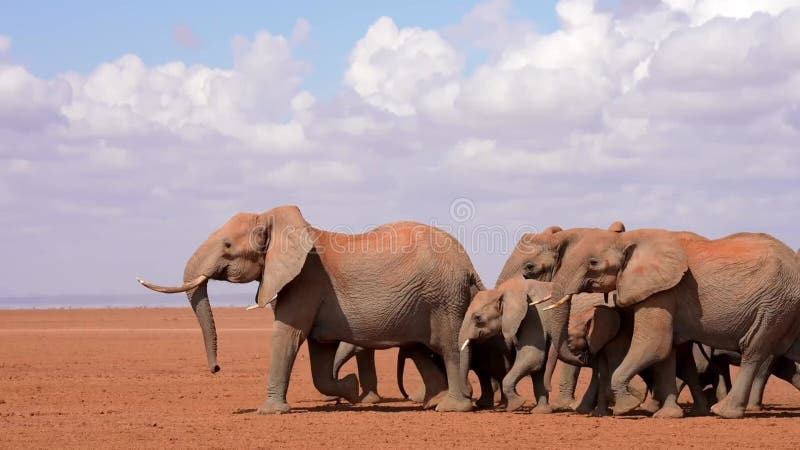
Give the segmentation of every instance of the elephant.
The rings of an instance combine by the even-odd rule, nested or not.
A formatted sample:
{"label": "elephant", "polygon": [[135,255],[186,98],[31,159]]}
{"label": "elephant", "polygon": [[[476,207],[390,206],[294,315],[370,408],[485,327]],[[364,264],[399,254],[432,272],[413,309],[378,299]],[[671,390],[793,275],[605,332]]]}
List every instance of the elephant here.
{"label": "elephant", "polygon": [[[591,361],[592,373],[591,383],[580,404],[575,410],[582,413],[592,412],[597,416],[609,415],[608,408],[612,401],[610,378],[611,374],[622,362],[629,349],[633,332],[633,318],[630,311],[613,307],[597,301],[591,301],[589,294],[578,294],[589,301],[575,298],[569,324],[568,339],[565,345],[574,353],[589,353],[587,360]],[[693,343],[688,343],[676,349],[679,382],[688,386],[694,399],[693,411],[694,415],[706,415],[709,409],[692,352]],[[654,392],[654,374],[649,367],[639,374],[646,384],[648,392]],[[663,399],[651,398],[650,402],[640,405],[646,411],[657,412]],[[644,400],[646,392],[638,392],[633,393],[640,403]]]}
{"label": "elephant", "polygon": [[[741,353],[734,351],[716,349],[706,345],[696,343],[693,347],[693,358],[698,369],[701,386],[710,386],[710,392],[714,400],[721,401],[732,388],[729,365],[739,366],[741,362]],[[800,391],[800,364],[782,356],[774,357],[770,356],[756,374],[746,407],[746,411],[759,411],[763,409],[763,394],[769,377],[773,375],[788,382]],[[684,386],[681,384],[678,389],[679,394]]]}
{"label": "elephant", "polygon": [[473,407],[467,388],[468,359],[461,358],[457,341],[459,327],[472,296],[483,286],[465,250],[453,236],[439,229],[421,223],[401,222],[384,225],[362,234],[352,235],[321,230],[310,225],[296,206],[282,206],[260,213],[238,213],[201,244],[186,264],[183,286],[163,287],[139,280],[146,287],[161,292],[186,292],[202,329],[209,368],[218,372],[216,331],[206,286],[209,279],[241,283],[259,281],[254,308],[271,305],[275,316],[267,398],[258,410],[261,414],[282,413],[291,410],[286,398],[292,367],[301,344],[308,341],[313,383],[322,394],[342,397],[352,402],[358,401],[358,383],[354,374],[339,380],[333,378],[333,363],[339,341],[376,349],[421,344],[443,356],[449,389],[436,407],[437,411],[470,411]]}
{"label": "elephant", "polygon": [[[510,412],[518,409],[525,403],[525,399],[517,393],[516,387],[520,379],[531,373],[533,379],[537,404],[531,413],[551,413],[552,409],[549,404],[549,378],[555,361],[549,351],[550,345],[557,349],[562,341],[562,330],[566,328],[570,312],[563,307],[547,311],[543,306],[534,306],[535,302],[550,297],[551,283],[514,277],[506,281],[495,289],[478,292],[470,304],[459,333],[459,341],[462,349],[501,335],[507,346],[515,348],[515,358],[511,368],[502,380],[502,391],[507,399],[506,410]],[[603,295],[588,295],[596,300],[603,301]]]}
{"label": "elephant", "polygon": [[[558,226],[551,226],[539,233],[528,233],[522,236],[504,265],[496,283],[496,287],[514,277],[521,277],[546,282],[552,281],[552,276],[559,263],[560,255],[557,249],[561,244],[580,238],[581,235],[595,228],[575,228],[565,230]],[[559,385],[559,397],[552,403],[557,407],[567,407],[575,402],[574,393],[580,371],[581,362],[573,359],[573,364],[564,364],[561,373],[562,379]],[[548,391],[550,390],[550,375],[553,371],[556,360],[557,349],[551,346],[550,354],[548,358],[552,365],[548,370],[545,380]],[[615,221],[608,227],[609,231],[621,233],[626,229],[624,223],[620,221]]]}
{"label": "elephant", "polygon": [[560,246],[561,262],[553,278],[555,303],[571,303],[571,295],[584,292],[617,292],[616,305],[633,310],[634,330],[630,347],[623,361],[612,375],[611,384],[615,399],[614,414],[622,414],[638,406],[639,402],[629,391],[629,382],[634,375],[651,366],[661,375],[655,388],[666,393],[658,417],[681,417],[684,411],[676,404],[677,390],[675,383],[676,345],[695,341],[721,349],[742,351],[741,369],[732,389],[725,398],[712,406],[711,411],[722,418],[743,417],[753,381],[761,365],[772,355],[785,355],[793,361],[800,361],[800,270],[794,250],[767,234],[740,233],[713,240],[686,233],[655,229],[643,229],[619,233],[597,230],[586,233],[579,239]]}

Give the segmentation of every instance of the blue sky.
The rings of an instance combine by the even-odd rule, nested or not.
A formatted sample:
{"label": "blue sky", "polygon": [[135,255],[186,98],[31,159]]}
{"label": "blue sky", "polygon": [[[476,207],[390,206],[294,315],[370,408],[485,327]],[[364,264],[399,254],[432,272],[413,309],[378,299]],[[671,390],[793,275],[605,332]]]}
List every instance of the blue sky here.
{"label": "blue sky", "polygon": [[[382,16],[392,17],[398,25],[428,28],[442,28],[455,23],[476,5],[478,1],[432,1],[420,0],[398,1],[252,1],[202,2],[185,0],[120,2],[79,0],[68,2],[2,0],[0,20],[0,32],[13,38],[14,60],[23,64],[35,75],[48,78],[67,71],[87,72],[103,61],[109,61],[128,53],[138,54],[147,64],[159,64],[171,61],[181,61],[219,67],[231,67],[231,39],[237,35],[249,36],[261,30],[290,37],[296,21],[302,17],[311,24],[310,40],[296,50],[298,56],[311,62],[314,69],[305,80],[305,87],[314,93],[331,94],[339,87],[353,43],[360,39],[369,25]],[[551,32],[559,26],[554,7],[556,0],[539,0],[514,3],[515,15],[534,22],[541,32]],[[173,29],[180,25],[189,26],[201,43],[197,48],[184,48],[173,40]]]}

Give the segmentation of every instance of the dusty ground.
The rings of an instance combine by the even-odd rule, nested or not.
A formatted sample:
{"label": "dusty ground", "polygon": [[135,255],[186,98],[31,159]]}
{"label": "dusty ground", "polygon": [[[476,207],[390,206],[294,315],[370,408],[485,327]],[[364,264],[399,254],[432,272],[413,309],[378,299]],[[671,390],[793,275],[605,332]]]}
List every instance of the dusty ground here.
{"label": "dusty ground", "polygon": [[[149,447],[212,447],[217,448],[330,447],[511,447],[723,447],[800,448],[800,393],[784,382],[770,381],[766,401],[773,409],[734,422],[709,417],[667,421],[636,416],[621,418],[593,418],[565,413],[543,416],[495,411],[441,415],[400,399],[394,373],[396,351],[378,351],[379,389],[389,401],[378,406],[331,405],[312,386],[305,346],[295,366],[288,395],[294,413],[278,416],[261,416],[251,413],[265,398],[272,312],[220,308],[215,311],[220,337],[221,372],[213,376],[207,371],[200,332],[190,308],[176,309],[0,311],[0,448]],[[407,374],[409,389],[419,387],[419,377]],[[523,382],[522,392],[531,399],[530,382]],[[353,371],[352,361],[342,373]]]}

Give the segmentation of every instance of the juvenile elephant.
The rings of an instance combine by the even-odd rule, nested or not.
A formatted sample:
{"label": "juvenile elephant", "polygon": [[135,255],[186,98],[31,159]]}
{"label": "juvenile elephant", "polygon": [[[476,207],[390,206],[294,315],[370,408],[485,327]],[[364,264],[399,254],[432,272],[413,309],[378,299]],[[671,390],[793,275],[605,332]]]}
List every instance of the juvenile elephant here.
{"label": "juvenile elephant", "polygon": [[675,345],[695,341],[717,348],[742,351],[741,370],[732,389],[724,399],[713,406],[712,412],[727,419],[743,416],[755,375],[770,354],[784,355],[797,362],[800,358],[800,268],[795,259],[795,252],[779,241],[765,234],[741,233],[715,240],[699,239],[664,230],[641,230],[619,233],[596,230],[586,234],[582,238],[561,247],[561,263],[553,278],[554,294],[569,304],[572,293],[618,291],[617,306],[633,309],[634,331],[630,348],[621,364],[613,373],[611,382],[615,399],[614,414],[620,414],[635,408],[639,403],[628,389],[631,378],[646,368],[656,365],[660,368],[656,373],[672,374],[672,382],[667,376],[656,382],[656,388],[666,393],[660,417],[681,417],[682,411],[676,402],[677,390],[674,382],[675,368]]}
{"label": "juvenile elephant", "polygon": [[216,332],[206,288],[209,279],[243,283],[260,280],[255,302],[260,308],[272,303],[275,316],[267,399],[258,411],[265,414],[290,411],[286,396],[291,371],[299,346],[307,339],[314,385],[323,394],[343,397],[353,402],[358,401],[358,387],[355,375],[339,381],[333,378],[333,364],[338,342],[342,341],[368,348],[378,348],[422,344],[443,356],[448,382],[448,393],[437,406],[438,411],[465,411],[473,409],[466,386],[468,362],[461,363],[457,340],[458,329],[473,293],[483,287],[468,256],[456,239],[443,231],[427,225],[410,222],[387,224],[364,234],[350,235],[319,230],[308,224],[296,206],[282,206],[260,214],[238,213],[205,241],[188,261],[184,273],[184,285],[177,287],[161,287],[139,280],[143,285],[159,292],[186,292],[203,331],[208,362],[212,372],[218,371]]}
{"label": "juvenile elephant", "polygon": [[[569,315],[569,308],[561,307],[546,311],[543,306],[534,306],[533,302],[548,298],[551,294],[551,283],[513,277],[494,289],[477,293],[470,304],[459,333],[459,341],[465,350],[477,343],[502,335],[507,345],[514,348],[516,354],[512,366],[502,381],[502,391],[507,399],[507,411],[517,410],[525,403],[525,399],[517,393],[516,387],[520,379],[530,374],[533,378],[537,404],[532,413],[548,413],[552,411],[549,402],[549,386],[545,379],[547,361],[550,345],[557,349],[566,335],[565,331]],[[603,295],[589,295],[596,299],[602,301]]]}

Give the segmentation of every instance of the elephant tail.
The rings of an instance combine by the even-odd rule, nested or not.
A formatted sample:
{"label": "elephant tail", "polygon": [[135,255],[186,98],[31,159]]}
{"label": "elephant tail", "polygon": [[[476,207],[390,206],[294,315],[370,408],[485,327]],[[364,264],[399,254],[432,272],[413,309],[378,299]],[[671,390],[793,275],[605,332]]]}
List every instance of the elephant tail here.
{"label": "elephant tail", "polygon": [[398,352],[397,363],[396,368],[396,372],[398,387],[401,394],[405,399],[409,399],[409,396],[404,387],[404,368],[407,355],[404,349],[400,348]]}

